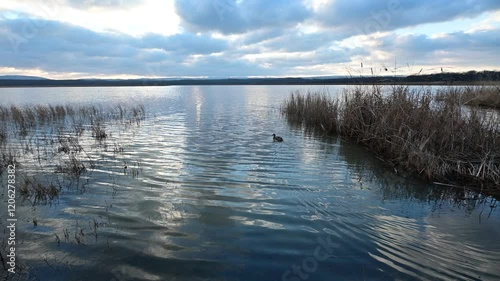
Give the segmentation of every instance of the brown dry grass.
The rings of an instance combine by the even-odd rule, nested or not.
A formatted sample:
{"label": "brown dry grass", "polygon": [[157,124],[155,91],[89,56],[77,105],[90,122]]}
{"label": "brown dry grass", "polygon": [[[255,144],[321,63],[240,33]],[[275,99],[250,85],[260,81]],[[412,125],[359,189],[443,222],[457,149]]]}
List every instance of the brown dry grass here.
{"label": "brown dry grass", "polygon": [[476,106],[486,108],[496,109],[500,109],[500,86],[493,85],[491,86],[472,86],[449,88],[438,92],[436,96],[437,100],[442,100],[446,98],[452,98],[455,100],[457,100],[463,104],[471,106]]}
{"label": "brown dry grass", "polygon": [[282,109],[283,113],[288,117],[288,120],[296,125],[304,125],[306,128],[318,126],[328,133],[338,133],[338,117],[339,105],[338,101],[331,100],[325,93],[322,93],[317,95],[310,92],[306,95],[302,95],[299,91],[295,91],[291,95],[290,99],[286,101]]}
{"label": "brown dry grass", "polygon": [[[62,123],[70,121],[76,125],[80,124],[75,120],[84,121],[91,124],[99,124],[109,120],[118,120],[138,123],[145,117],[145,108],[141,105],[129,107],[118,105],[108,108],[104,108],[92,105],[75,107],[70,105],[46,105],[26,106],[20,107],[13,105],[9,107],[0,105],[0,144],[8,140],[8,136],[6,126],[8,124],[13,125],[19,136],[26,136],[39,126],[48,124],[52,126]],[[98,126],[99,131],[95,138],[105,138],[106,134],[102,126]]]}
{"label": "brown dry grass", "polygon": [[429,91],[410,91],[406,86],[395,86],[386,94],[382,95],[379,87],[367,88],[357,87],[350,90],[346,90],[341,100],[327,97],[323,94],[309,93],[305,96],[295,92],[285,103],[282,109],[283,114],[293,123],[299,122],[306,127],[311,127],[355,141],[368,147],[390,164],[404,169],[427,180],[471,186],[485,191],[500,192],[500,123],[497,115],[488,114],[478,108],[464,108],[464,100],[452,90],[441,93],[442,100],[437,102]]}

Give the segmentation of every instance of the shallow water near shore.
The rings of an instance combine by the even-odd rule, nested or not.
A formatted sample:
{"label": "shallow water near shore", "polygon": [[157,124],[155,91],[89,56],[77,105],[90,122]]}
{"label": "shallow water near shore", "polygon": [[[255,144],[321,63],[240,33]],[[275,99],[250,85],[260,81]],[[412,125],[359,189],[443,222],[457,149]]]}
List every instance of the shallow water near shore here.
{"label": "shallow water near shore", "polygon": [[[500,280],[500,213],[496,199],[471,192],[434,185],[401,175],[388,168],[363,147],[337,139],[305,134],[301,129],[289,126],[280,113],[280,106],[293,89],[326,89],[334,96],[343,86],[184,86],[174,87],[41,88],[0,89],[1,105],[72,104],[144,104],[148,116],[138,125],[122,130],[117,129],[105,140],[107,147],[120,147],[119,151],[96,146],[92,140],[82,140],[83,148],[96,165],[81,177],[85,188],[63,188],[58,199],[46,204],[32,204],[18,196],[16,249],[19,262],[25,265],[23,276],[36,280],[421,280]],[[0,192],[2,213],[6,213],[6,188]],[[272,133],[284,137],[283,143],[272,142]],[[18,167],[18,174],[30,166]]]}

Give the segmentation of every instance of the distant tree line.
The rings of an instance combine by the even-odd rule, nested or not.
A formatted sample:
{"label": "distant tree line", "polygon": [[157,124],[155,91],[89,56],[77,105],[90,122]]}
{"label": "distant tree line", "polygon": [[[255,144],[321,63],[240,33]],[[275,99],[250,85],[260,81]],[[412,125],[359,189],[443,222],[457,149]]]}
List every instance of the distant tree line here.
{"label": "distant tree line", "polygon": [[414,75],[408,76],[404,79],[408,82],[437,82],[441,81],[452,82],[472,82],[495,81],[500,81],[500,71],[483,71],[479,72],[475,71],[469,71],[462,73],[443,73],[424,75]]}

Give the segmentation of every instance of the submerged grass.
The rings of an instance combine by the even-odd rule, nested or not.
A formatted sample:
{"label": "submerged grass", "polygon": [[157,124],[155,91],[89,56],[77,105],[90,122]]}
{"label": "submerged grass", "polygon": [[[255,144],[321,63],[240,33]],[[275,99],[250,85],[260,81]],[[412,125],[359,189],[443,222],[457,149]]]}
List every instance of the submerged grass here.
{"label": "submerged grass", "polygon": [[466,108],[462,105],[469,104],[451,88],[440,93],[440,101],[436,101],[434,95],[429,91],[413,91],[404,86],[395,86],[383,94],[380,87],[375,86],[371,88],[358,87],[345,91],[341,99],[330,98],[323,94],[310,93],[304,94],[294,92],[282,107],[282,112],[292,124],[299,123],[306,128],[341,136],[365,145],[390,164],[404,169],[425,179],[450,184],[468,185],[477,189],[493,193],[500,193],[500,123],[497,115],[488,114],[479,108]]}
{"label": "submerged grass", "polygon": [[[95,167],[97,159],[94,154],[99,152],[98,147],[106,150],[112,131],[117,132],[118,128],[125,130],[135,124],[139,125],[145,117],[145,106],[130,106],[120,105],[103,107],[91,105],[78,106],[64,105],[0,106],[0,176],[5,172],[8,166],[15,164],[23,169],[17,169],[18,189],[20,195],[29,200],[34,204],[47,203],[59,197],[60,190],[75,185],[84,188],[84,183],[79,180],[85,174],[87,179]],[[88,141],[94,139],[94,144]]]}
{"label": "submerged grass", "polygon": [[75,128],[82,129],[81,124],[84,121],[91,124],[99,124],[92,127],[96,134],[95,138],[100,139],[105,138],[105,133],[101,124],[105,121],[117,120],[118,121],[127,121],[130,123],[138,123],[145,117],[145,108],[141,105],[129,107],[121,105],[105,108],[93,105],[84,106],[60,105],[40,105],[19,107],[14,105],[9,107],[0,105],[0,144],[8,140],[7,124],[14,126],[18,136],[24,137],[37,128],[44,125],[52,126],[63,123],[72,123]]}

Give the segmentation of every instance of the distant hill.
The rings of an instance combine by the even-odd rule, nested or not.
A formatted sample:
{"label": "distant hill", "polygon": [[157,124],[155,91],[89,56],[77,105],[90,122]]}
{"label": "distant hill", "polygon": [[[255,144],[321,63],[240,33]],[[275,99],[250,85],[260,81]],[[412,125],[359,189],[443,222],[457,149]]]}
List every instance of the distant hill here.
{"label": "distant hill", "polygon": [[408,82],[430,82],[428,83],[445,81],[450,83],[457,82],[479,82],[500,81],[500,71],[483,71],[479,72],[475,71],[467,71],[469,72],[457,73],[446,73],[448,72],[434,74],[422,75],[411,75],[406,77],[405,80]]}
{"label": "distant hill", "polygon": [[4,76],[0,76],[0,80],[49,80],[49,79],[42,77],[33,76],[17,75],[2,75]]}
{"label": "distant hill", "polygon": [[153,78],[131,79],[87,79],[65,80],[53,80],[40,77],[26,76],[0,76],[0,87],[92,87],[115,86],[159,86],[182,85],[339,85],[362,84],[407,84],[448,85],[457,85],[480,84],[492,82],[496,83],[500,82],[500,71],[470,71],[463,73],[441,73],[425,75],[395,76],[371,76],[349,77],[329,76],[307,77],[260,78],[222,78],[218,79],[208,78]]}

